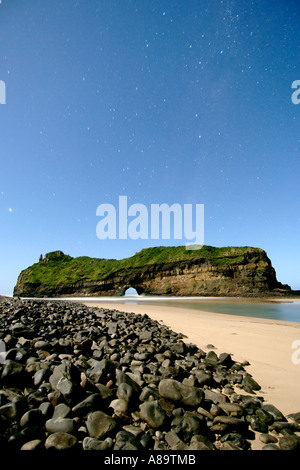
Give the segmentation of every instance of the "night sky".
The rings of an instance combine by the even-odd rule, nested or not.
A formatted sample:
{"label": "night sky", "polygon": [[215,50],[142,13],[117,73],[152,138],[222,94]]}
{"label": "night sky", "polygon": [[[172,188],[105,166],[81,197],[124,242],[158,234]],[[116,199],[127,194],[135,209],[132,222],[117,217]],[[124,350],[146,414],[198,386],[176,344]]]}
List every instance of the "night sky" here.
{"label": "night sky", "polygon": [[0,295],[11,295],[19,272],[38,260],[40,254],[58,250],[75,257],[83,255],[102,258],[125,258],[148,246],[185,244],[185,240],[163,240],[101,240],[95,235],[98,218],[95,211],[100,204],[109,203],[118,208],[118,197],[126,194],[129,204],[140,203],[149,208],[151,204],[205,204],[204,244],[216,246],[251,246],[263,248],[271,259],[279,281],[300,290],[300,199],[299,195],[300,107],[292,102],[292,83],[300,78],[300,1],[190,0],[77,0],[2,0],[0,7],[0,79],[5,85],[6,104],[0,104],[0,218]]}

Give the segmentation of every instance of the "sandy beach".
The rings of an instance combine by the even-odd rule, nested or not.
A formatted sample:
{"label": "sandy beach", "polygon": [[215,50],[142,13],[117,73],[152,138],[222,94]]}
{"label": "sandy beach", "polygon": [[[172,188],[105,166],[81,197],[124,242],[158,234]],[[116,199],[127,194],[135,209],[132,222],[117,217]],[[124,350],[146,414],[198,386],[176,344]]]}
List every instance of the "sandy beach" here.
{"label": "sandy beach", "polygon": [[187,336],[185,342],[191,342],[207,352],[209,344],[214,346],[217,354],[224,352],[231,353],[234,360],[239,361],[249,361],[248,371],[260,385],[262,389],[257,394],[264,397],[265,403],[273,404],[285,415],[300,411],[300,364],[295,363],[293,356],[300,359],[300,352],[296,356],[296,349],[291,348],[295,340],[300,340],[300,323],[287,322],[281,321],[208,312],[194,309],[162,306],[158,304],[152,305],[130,304],[111,302],[86,302],[82,303],[109,309],[115,309],[126,312],[145,313],[155,320],[162,322],[176,332],[180,332]]}

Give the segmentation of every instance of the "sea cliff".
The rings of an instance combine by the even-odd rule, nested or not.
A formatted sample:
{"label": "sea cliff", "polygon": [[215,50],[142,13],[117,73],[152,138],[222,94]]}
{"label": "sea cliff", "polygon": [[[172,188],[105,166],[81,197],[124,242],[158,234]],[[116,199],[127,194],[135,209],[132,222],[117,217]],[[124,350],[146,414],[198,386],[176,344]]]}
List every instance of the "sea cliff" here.
{"label": "sea cliff", "polygon": [[132,287],[136,289],[139,294],[154,295],[195,296],[239,296],[286,295],[292,292],[290,287],[277,281],[275,269],[265,251],[259,248],[247,247],[224,247],[220,248],[205,246],[200,250],[188,250],[183,246],[178,247],[159,247],[143,249],[131,257],[120,260],[91,258],[86,256],[74,258],[60,251],[52,252],[40,257],[39,261],[21,272],[14,290],[14,296],[27,297],[93,296],[123,296],[127,288]]}

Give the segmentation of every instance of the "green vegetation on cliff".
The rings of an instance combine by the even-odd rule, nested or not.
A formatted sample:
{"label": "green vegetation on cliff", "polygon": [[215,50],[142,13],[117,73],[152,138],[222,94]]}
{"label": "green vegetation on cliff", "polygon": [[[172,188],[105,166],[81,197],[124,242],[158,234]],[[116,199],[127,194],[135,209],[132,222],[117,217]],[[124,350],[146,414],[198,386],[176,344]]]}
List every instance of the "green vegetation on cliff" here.
{"label": "green vegetation on cliff", "polygon": [[[156,247],[143,249],[131,257],[119,260],[113,259],[106,259],[92,258],[85,256],[74,258],[59,251],[48,253],[36,263],[21,272],[18,281],[18,285],[24,283],[32,285],[43,285],[50,289],[56,288],[58,286],[75,283],[83,280],[88,282],[101,280],[118,273],[127,271],[137,268],[142,268],[148,265],[157,265],[181,262],[187,262],[200,264],[209,262],[211,266],[224,267],[244,263],[247,252],[253,256],[255,252],[261,254],[265,252],[259,248],[243,247],[224,247],[220,248],[209,246],[204,246],[199,250],[186,250],[186,246],[179,246],[177,247]],[[258,263],[265,263],[267,257],[263,261],[258,259]]]}

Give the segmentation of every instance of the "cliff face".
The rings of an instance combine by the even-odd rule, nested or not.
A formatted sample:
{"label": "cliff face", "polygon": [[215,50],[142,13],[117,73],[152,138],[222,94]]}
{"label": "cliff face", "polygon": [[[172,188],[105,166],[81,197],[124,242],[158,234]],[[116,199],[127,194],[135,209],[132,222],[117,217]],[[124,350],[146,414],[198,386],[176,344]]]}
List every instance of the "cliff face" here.
{"label": "cliff face", "polygon": [[283,285],[277,281],[275,271],[265,251],[259,248],[243,247],[233,247],[217,248],[205,246],[200,250],[194,251],[186,251],[184,247],[162,247],[145,249],[131,257],[123,260],[109,260],[84,257],[73,258],[59,251],[46,254],[44,259],[41,255],[39,262],[21,272],[14,290],[14,296],[29,297],[90,296],[101,296],[124,295],[127,288],[132,287],[136,289],[139,294],[184,296],[252,296],[289,294],[291,290],[289,286]]}

